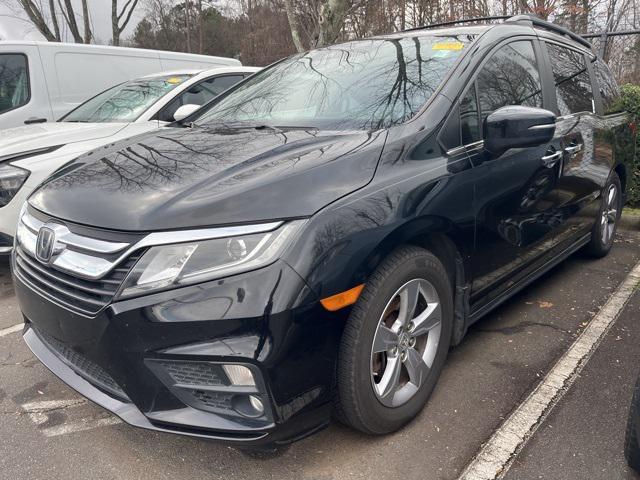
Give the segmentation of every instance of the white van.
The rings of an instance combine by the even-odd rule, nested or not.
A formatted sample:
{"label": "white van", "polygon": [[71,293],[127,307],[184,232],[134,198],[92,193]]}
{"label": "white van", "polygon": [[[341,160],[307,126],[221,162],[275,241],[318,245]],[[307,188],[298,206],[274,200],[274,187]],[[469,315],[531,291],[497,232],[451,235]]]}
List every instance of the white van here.
{"label": "white van", "polygon": [[208,69],[220,66],[241,66],[240,62],[234,59],[210,56],[151,50],[117,47],[48,42],[24,42],[0,41],[0,129],[30,124],[56,120],[87,99],[113,85],[149,74],[178,69]]}

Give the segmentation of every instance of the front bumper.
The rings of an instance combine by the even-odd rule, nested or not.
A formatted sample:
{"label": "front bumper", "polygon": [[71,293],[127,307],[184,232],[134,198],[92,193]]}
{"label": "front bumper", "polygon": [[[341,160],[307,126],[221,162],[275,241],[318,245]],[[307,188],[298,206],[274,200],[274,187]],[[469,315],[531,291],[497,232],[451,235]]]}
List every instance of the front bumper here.
{"label": "front bumper", "polygon": [[[92,318],[71,311],[45,298],[18,276],[14,278],[17,297],[25,318],[24,339],[35,355],[55,374],[78,392],[132,425],[144,428],[236,443],[248,446],[289,443],[326,426],[330,417],[331,393],[337,348],[342,322],[323,310],[302,279],[285,262],[277,262],[270,267],[221,280],[110,304]],[[244,416],[228,408],[231,402],[204,405],[183,392],[194,392],[194,386],[172,385],[156,366],[167,362],[188,365],[242,364],[250,368],[256,379],[256,389],[251,391],[265,404],[265,414],[258,418]],[[197,390],[233,391],[232,400],[239,397],[238,387],[208,385]]]}

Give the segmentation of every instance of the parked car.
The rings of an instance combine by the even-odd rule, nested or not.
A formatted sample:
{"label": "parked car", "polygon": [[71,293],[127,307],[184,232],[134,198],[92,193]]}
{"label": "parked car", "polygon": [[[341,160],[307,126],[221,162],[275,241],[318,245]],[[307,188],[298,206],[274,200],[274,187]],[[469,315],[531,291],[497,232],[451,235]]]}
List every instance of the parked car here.
{"label": "parked car", "polygon": [[640,377],[634,387],[633,393],[627,421],[624,448],[625,457],[629,466],[639,473],[640,473],[640,423]]}
{"label": "parked car", "polygon": [[238,60],[220,57],[130,48],[65,43],[24,41],[18,42],[0,41],[0,130],[23,125],[57,120],[72,109],[97,93],[113,85],[149,74],[180,69],[197,69],[202,70],[215,67],[230,66],[236,67],[241,65]]}
{"label": "parked car", "polygon": [[321,48],[280,61],[230,89],[173,129],[141,136],[72,162],[32,194],[21,215],[13,261],[16,295],[26,321],[24,339],[36,356],[68,385],[134,426],[226,441],[245,447],[289,443],[326,426],[333,411],[344,423],[371,435],[396,431],[419,414],[434,389],[451,345],[459,344],[470,324],[580,248],[602,257],[610,251],[623,201],[631,134],[625,114],[616,110],[617,89],[608,69],[581,37],[533,17],[517,16],[498,25],[450,26],[418,29]]}
{"label": "parked car", "polygon": [[115,141],[131,137],[160,128],[175,120],[184,118],[237,82],[259,70],[255,67],[220,67],[203,71],[185,70],[152,75],[122,83],[108,89],[82,104],[55,123],[24,126],[0,131],[0,253],[11,253],[19,212],[25,200],[38,185],[56,170],[79,155],[89,152],[94,155],[109,149]]}

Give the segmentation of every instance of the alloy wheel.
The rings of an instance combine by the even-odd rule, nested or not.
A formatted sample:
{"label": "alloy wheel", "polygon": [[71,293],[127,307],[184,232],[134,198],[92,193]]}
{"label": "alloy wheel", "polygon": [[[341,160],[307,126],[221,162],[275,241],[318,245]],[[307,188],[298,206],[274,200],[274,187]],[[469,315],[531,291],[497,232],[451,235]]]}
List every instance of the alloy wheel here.
{"label": "alloy wheel", "polygon": [[441,322],[441,306],[439,297],[433,285],[425,279],[413,279],[401,286],[388,302],[378,322],[371,352],[371,381],[376,396],[381,403],[388,407],[397,407],[403,405],[413,397],[427,379],[435,357],[440,339],[442,327]]}
{"label": "alloy wheel", "polygon": [[601,219],[601,236],[603,245],[608,245],[612,238],[615,230],[615,227],[618,216],[618,192],[615,184],[611,184],[608,189],[605,197],[603,200],[603,207]]}

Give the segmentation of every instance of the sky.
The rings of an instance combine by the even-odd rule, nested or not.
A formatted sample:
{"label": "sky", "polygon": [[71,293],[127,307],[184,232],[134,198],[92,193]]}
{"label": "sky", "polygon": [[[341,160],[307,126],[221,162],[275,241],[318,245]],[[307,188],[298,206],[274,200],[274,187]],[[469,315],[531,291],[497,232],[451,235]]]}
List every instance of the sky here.
{"label": "sky", "polygon": [[[44,40],[44,38],[28,20],[26,15],[20,9],[16,0],[0,0],[0,40]],[[111,37],[111,0],[88,0],[91,15],[93,31],[98,43],[107,44]],[[144,15],[141,1],[138,7],[121,38],[126,38],[132,34],[136,25]],[[81,5],[79,0],[72,0],[76,13],[81,12]],[[64,40],[73,41],[70,35]],[[125,0],[120,0],[121,4]]]}

